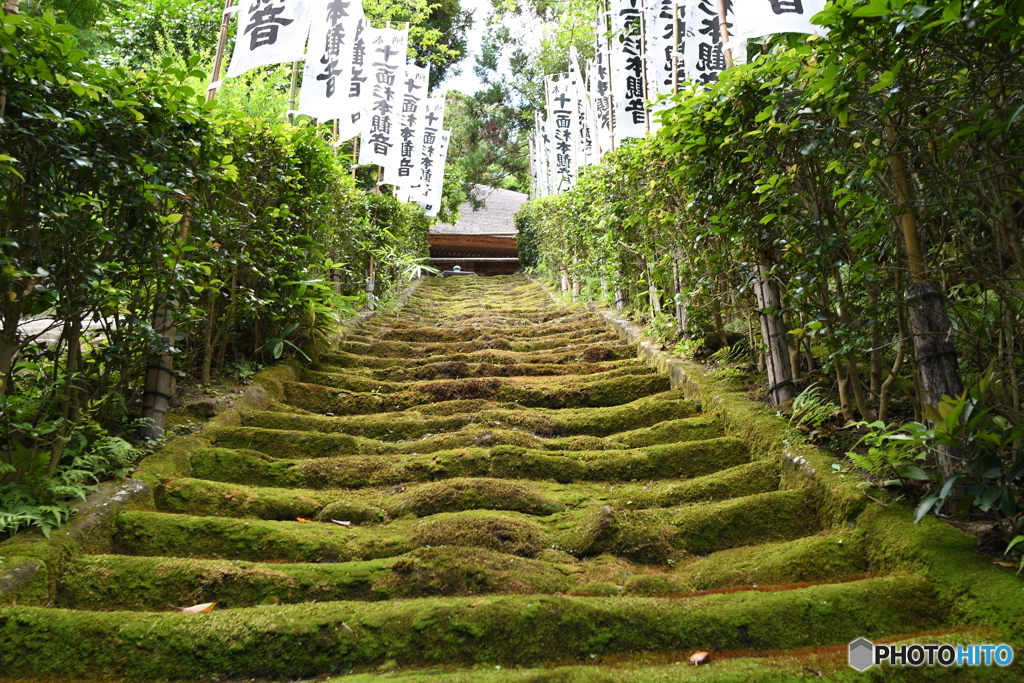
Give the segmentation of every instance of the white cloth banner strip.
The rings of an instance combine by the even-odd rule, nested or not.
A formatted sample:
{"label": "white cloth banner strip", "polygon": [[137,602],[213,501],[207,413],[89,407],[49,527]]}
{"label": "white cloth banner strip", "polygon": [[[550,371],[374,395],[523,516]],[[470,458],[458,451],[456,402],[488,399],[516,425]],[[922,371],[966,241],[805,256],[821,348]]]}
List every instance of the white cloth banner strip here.
{"label": "white cloth banner strip", "polygon": [[641,14],[640,0],[611,0],[613,37],[611,54],[612,58],[612,92],[614,108],[614,134],[616,141],[628,138],[643,138],[647,131],[647,113],[644,102],[645,98],[643,83],[643,59],[640,30]]}
{"label": "white cloth banner strip", "polygon": [[337,117],[339,122],[339,140],[349,140],[362,132],[370,104],[372,85],[368,82],[370,67],[367,50],[369,42],[378,30],[369,25],[365,18],[360,18],[356,23],[352,40],[348,83],[346,89],[347,99]]}
{"label": "white cloth banner strip", "polygon": [[410,188],[419,178],[419,159],[417,155],[417,141],[422,142],[423,130],[423,116],[426,104],[429,81],[429,67],[419,67],[411,65],[405,67],[405,77],[398,86],[401,97],[398,130],[400,143],[397,164],[384,166],[383,182],[402,188]]}
{"label": "white cloth banner strip", "polygon": [[825,0],[733,0],[733,9],[735,13],[735,35],[730,31],[730,38],[744,40],[776,33],[790,32],[825,35],[828,29],[810,24],[810,18],[824,9]]}
{"label": "white cloth banner strip", "polygon": [[300,94],[299,112],[315,118],[321,122],[350,116],[349,101],[353,47],[358,23],[362,17],[362,4],[354,0],[328,0],[315,8],[310,30],[309,45],[304,69]]}
{"label": "white cloth banner strip", "polygon": [[397,165],[400,151],[399,121],[400,105],[400,85],[403,81],[407,55],[408,29],[379,29],[368,35],[366,53],[372,90],[370,96],[370,107],[364,125],[359,158],[359,164],[375,164],[380,166]]}
{"label": "white cloth banner strip", "polygon": [[579,116],[574,84],[569,76],[565,75],[560,77],[547,76],[547,93],[548,115],[553,124],[554,166],[556,187],[558,192],[564,192],[572,188],[575,184],[578,172]]}
{"label": "white cloth banner strip", "polygon": [[674,91],[674,56],[675,50],[676,24],[674,0],[648,0],[648,4],[645,8],[645,26],[648,97],[652,104],[649,109],[652,113],[651,130],[653,132],[660,128],[660,118],[652,115],[669,107],[667,104],[657,104],[658,96],[671,95]]}
{"label": "white cloth banner strip", "polygon": [[597,121],[598,134],[597,139],[599,153],[603,155],[613,148],[613,114],[611,104],[610,62],[608,37],[608,18],[606,14],[599,12],[596,24],[595,73],[591,80],[591,99]]}
{"label": "white cloth banner strip", "polygon": [[427,194],[426,200],[420,204],[424,209],[426,217],[436,217],[439,211],[442,199],[444,180],[444,174],[448,149],[451,135],[451,131],[442,130],[438,135],[433,162],[433,169]]}
{"label": "white cloth banner strip", "polygon": [[575,162],[578,174],[579,167],[591,164],[593,140],[589,127],[587,91],[583,73],[579,67],[579,57],[575,46],[570,46],[569,54],[570,84],[572,96],[576,102],[577,112],[576,132],[578,137],[576,147],[576,157]]}
{"label": "white cloth banner strip", "polygon": [[279,63],[300,61],[304,59],[306,42],[309,32],[314,0],[244,0],[244,12],[239,10],[235,46],[226,77],[237,77],[255,67]]}
{"label": "white cloth banner strip", "polygon": [[[685,48],[686,71],[687,77],[699,84],[709,84],[717,81],[719,73],[726,67],[724,54],[722,48],[722,36],[717,3],[715,0],[690,0],[687,10],[687,38]],[[727,14],[727,25],[731,33],[734,24],[732,12]]]}
{"label": "white cloth banner strip", "polygon": [[426,99],[421,117],[422,121],[422,127],[415,146],[414,153],[416,164],[413,180],[407,187],[407,194],[413,201],[422,202],[426,200],[429,190],[429,185],[434,173],[433,168],[437,139],[443,126],[446,101],[444,97]]}

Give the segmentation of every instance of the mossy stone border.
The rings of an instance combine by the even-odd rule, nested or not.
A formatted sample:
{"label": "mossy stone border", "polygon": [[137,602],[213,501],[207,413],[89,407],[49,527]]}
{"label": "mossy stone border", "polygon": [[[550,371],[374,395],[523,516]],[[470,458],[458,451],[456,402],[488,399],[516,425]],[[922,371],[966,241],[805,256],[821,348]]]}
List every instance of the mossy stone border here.
{"label": "mossy stone border", "polygon": [[[69,522],[53,531],[47,540],[38,530],[26,530],[0,543],[0,604],[22,603],[40,605],[50,604],[68,561],[78,554],[101,554],[110,552],[114,519],[123,510],[156,510],[153,490],[163,479],[192,476],[190,454],[212,446],[201,434],[206,428],[240,426],[243,413],[263,409],[283,396],[282,382],[296,381],[301,377],[302,365],[296,361],[287,360],[279,364],[262,369],[253,376],[253,385],[247,388],[232,407],[212,417],[197,434],[175,438],[141,461],[133,477],[120,483],[106,482],[99,485],[97,491],[75,505],[78,511]],[[342,340],[378,312],[365,311],[341,323],[331,343]],[[402,306],[423,280],[415,280],[396,296],[392,305]],[[306,353],[315,359],[316,349],[308,349]]]}
{"label": "mossy stone border", "polygon": [[[598,315],[624,340],[637,346],[638,356],[670,376],[673,388],[682,390],[688,398],[700,401],[705,412],[720,421],[726,433],[736,435],[747,443],[753,460],[779,458],[782,471],[782,488],[807,489],[817,504],[817,511],[823,530],[853,529],[864,545],[874,572],[914,572],[926,576],[935,587],[936,609],[949,609],[960,626],[995,626],[1017,651],[1024,647],[1024,574],[1018,576],[1013,569],[994,566],[974,551],[975,538],[930,516],[915,525],[911,510],[870,501],[858,477],[836,477],[831,466],[835,461],[829,455],[788,435],[788,422],[765,405],[755,404],[738,391],[708,377],[700,365],[682,359],[663,349],[660,343],[647,337],[641,328],[617,312],[588,301],[586,308]],[[568,302],[542,281],[530,276],[559,305],[581,308],[582,304]]]}

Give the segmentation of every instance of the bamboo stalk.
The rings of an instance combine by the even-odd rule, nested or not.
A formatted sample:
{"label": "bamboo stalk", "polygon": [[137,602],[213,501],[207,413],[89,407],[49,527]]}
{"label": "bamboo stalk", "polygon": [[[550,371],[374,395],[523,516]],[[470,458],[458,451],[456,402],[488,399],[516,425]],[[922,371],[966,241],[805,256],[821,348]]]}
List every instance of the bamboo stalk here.
{"label": "bamboo stalk", "polygon": [[222,20],[211,78],[211,82],[207,92],[207,102],[211,101],[215,98],[219,88],[217,84],[220,78],[230,25],[231,17],[233,13],[229,11],[234,5],[235,0],[225,0],[224,10]]}

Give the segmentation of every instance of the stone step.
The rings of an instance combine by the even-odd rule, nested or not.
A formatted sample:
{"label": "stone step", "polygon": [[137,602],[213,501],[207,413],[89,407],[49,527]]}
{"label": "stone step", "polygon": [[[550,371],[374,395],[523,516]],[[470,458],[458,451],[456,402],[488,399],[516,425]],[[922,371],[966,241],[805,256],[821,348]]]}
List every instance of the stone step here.
{"label": "stone step", "polygon": [[15,678],[129,678],[137,680],[196,680],[251,677],[290,679],[385,665],[479,665],[510,667],[585,660],[603,655],[684,650],[778,650],[843,644],[863,635],[868,638],[940,628],[947,611],[923,578],[908,574],[768,593],[750,592],[714,595],[677,602],[654,598],[596,598],[535,595],[439,598],[368,602],[353,601],[219,610],[203,614],[143,612],[97,612],[20,606],[0,608],[0,640],[9,645],[0,651],[0,670]]}

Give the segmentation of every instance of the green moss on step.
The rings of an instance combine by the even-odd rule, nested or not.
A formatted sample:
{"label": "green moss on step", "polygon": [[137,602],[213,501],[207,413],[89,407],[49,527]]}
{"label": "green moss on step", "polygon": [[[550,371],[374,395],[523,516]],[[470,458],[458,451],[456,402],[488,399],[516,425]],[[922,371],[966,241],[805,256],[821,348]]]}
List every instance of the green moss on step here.
{"label": "green moss on step", "polygon": [[390,509],[391,516],[398,517],[408,514],[423,517],[437,513],[476,509],[509,510],[527,514],[545,516],[562,510],[564,506],[560,502],[544,495],[525,485],[501,479],[477,478],[456,478],[420,485],[401,497],[401,501]]}
{"label": "green moss on step", "polygon": [[619,505],[631,505],[633,509],[657,507],[668,507],[735,498],[777,490],[779,486],[780,468],[778,462],[758,461],[732,467],[684,482],[653,485],[640,490],[633,488],[616,495],[613,501]]}
{"label": "green moss on step", "polygon": [[0,670],[13,677],[121,677],[135,680],[202,679],[214,672],[220,677],[298,678],[394,660],[398,665],[441,664],[535,665],[542,662],[583,660],[598,655],[664,650],[786,649],[847,642],[859,636],[917,632],[937,627],[943,615],[943,605],[933,602],[929,583],[915,577],[894,577],[766,594],[745,593],[671,602],[647,598],[563,598],[531,595],[432,599],[391,602],[288,605],[256,610],[222,610],[207,614],[99,612],[81,612],[25,607],[0,608]]}

